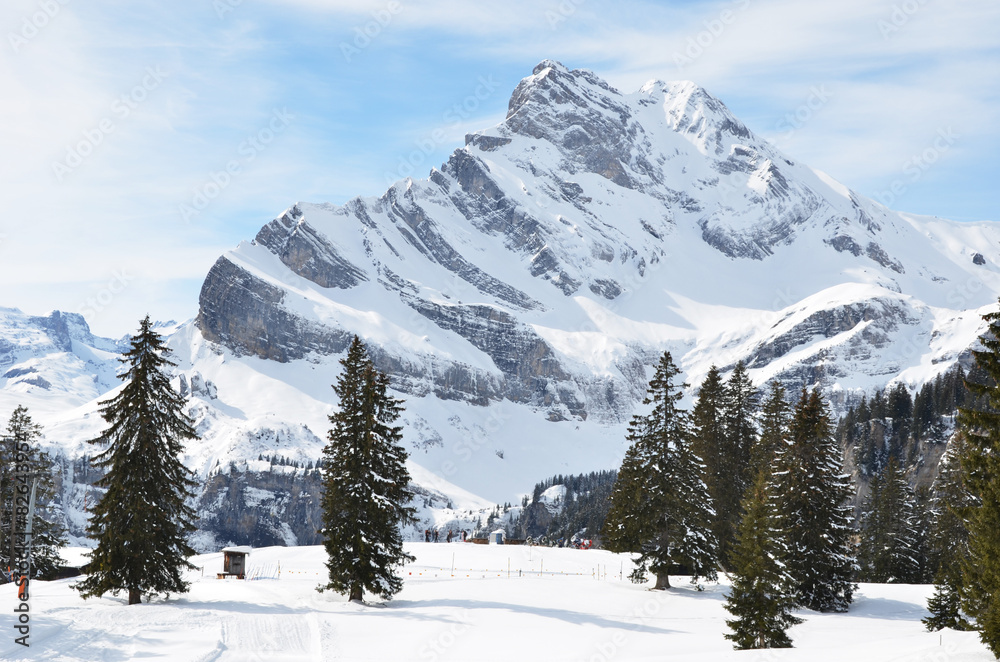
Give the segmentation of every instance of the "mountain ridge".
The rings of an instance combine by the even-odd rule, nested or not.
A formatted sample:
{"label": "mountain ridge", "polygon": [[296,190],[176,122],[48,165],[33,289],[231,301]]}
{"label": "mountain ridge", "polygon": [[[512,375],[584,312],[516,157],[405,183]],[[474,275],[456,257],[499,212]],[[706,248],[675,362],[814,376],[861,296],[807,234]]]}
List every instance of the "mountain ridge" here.
{"label": "mountain ridge", "polygon": [[[488,501],[505,502],[545,475],[582,473],[616,466],[624,452],[624,427],[645,393],[649,365],[669,350],[694,386],[713,363],[727,369],[744,360],[756,384],[779,378],[791,389],[821,385],[838,412],[861,393],[899,380],[916,388],[967,356],[982,327],[979,317],[1000,287],[1000,224],[964,224],[894,212],[785,155],[752,132],[717,99],[693,83],[653,81],[625,95],[592,73],[544,60],[514,90],[504,122],[473,134],[424,180],[402,179],[380,196],[354,198],[343,205],[297,202],[216,261],[202,285],[197,318],[171,333],[179,388],[187,388],[202,440],[189,448],[186,462],[205,478],[229,469],[250,477],[261,456],[276,454],[303,465],[318,458],[332,408],[337,361],[355,334],[366,340],[375,361],[407,403],[404,421],[413,477],[424,490],[424,522],[457,516]],[[219,487],[201,503],[205,518],[234,509],[266,520],[279,541],[308,540],[308,514],[290,502],[294,475],[287,484],[246,483],[272,498],[240,496],[239,479]],[[84,441],[98,427],[92,399],[80,396],[67,414],[44,413],[50,434],[68,460],[86,455]],[[0,383],[3,400],[34,394],[43,403],[47,392],[14,377]],[[282,512],[295,513],[297,530],[281,529]],[[27,367],[14,359],[2,371]]]}

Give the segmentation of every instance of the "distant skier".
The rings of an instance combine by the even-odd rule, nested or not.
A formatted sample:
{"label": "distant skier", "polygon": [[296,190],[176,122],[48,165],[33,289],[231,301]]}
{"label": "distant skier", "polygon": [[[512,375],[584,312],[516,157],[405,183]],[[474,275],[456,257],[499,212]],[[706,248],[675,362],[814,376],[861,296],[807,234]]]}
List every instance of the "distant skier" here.
{"label": "distant skier", "polygon": [[446,539],[447,543],[451,543],[453,538],[453,533],[449,528]]}
{"label": "distant skier", "polygon": [[425,529],[425,542],[430,542],[431,538],[431,534],[429,529]]}
{"label": "distant skier", "polygon": [[439,542],[439,531],[435,528],[433,535],[433,539],[435,543]]}

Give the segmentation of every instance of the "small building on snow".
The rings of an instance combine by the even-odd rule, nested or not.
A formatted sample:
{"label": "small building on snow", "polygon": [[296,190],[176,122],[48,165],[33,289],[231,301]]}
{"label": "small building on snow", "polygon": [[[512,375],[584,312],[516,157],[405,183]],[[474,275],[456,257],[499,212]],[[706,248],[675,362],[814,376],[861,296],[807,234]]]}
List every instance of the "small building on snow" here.
{"label": "small building on snow", "polygon": [[239,579],[244,579],[247,565],[246,558],[253,549],[249,546],[232,546],[223,549],[223,572],[218,574],[218,578],[235,577]]}
{"label": "small building on snow", "polygon": [[505,544],[505,532],[499,529],[489,534],[489,544],[494,544],[501,545]]}

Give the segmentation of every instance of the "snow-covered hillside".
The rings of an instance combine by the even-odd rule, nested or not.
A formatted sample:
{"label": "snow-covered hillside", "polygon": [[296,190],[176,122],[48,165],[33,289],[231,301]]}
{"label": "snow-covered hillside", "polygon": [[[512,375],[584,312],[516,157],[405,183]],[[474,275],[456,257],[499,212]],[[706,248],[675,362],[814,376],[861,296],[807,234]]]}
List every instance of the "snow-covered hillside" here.
{"label": "snow-covered hillside", "polygon": [[58,416],[89,403],[116,385],[115,373],[116,359],[123,346],[122,342],[97,337],[92,334],[83,317],[78,314],[54,312],[46,317],[31,317],[16,309],[0,308],[0,412],[11,410],[21,400],[28,400],[38,414],[47,417]]}
{"label": "snow-covered hillside", "polygon": [[[728,584],[707,584],[700,593],[682,577],[671,577],[675,590],[655,592],[628,582],[629,559],[603,551],[513,546],[407,543],[417,562],[404,568],[404,589],[390,604],[351,604],[342,596],[314,591],[326,575],[323,547],[253,549],[247,574],[279,577],[257,581],[217,580],[223,566],[220,552],[194,558],[191,593],[125,608],[122,598],[105,597],[84,602],[66,580],[32,583],[30,650],[16,645],[12,635],[0,639],[0,660],[56,659],[65,662],[106,662],[141,659],[186,662],[350,660],[355,661],[461,660],[504,661],[515,659],[556,661],[753,660],[895,662],[938,660],[985,662],[994,659],[972,632],[927,633],[920,622],[931,586],[862,584],[848,614],[797,612],[805,621],[789,630],[795,649],[735,652],[723,637],[729,615],[722,607]],[[15,604],[15,585],[0,586],[0,602]]]}
{"label": "snow-covered hillside", "polygon": [[[240,513],[211,525],[220,542],[239,542],[237,521],[258,521],[262,538],[253,541],[309,542],[315,534],[315,508],[295,501],[315,497],[315,477],[308,474],[324,443],[339,360],[354,334],[362,336],[406,403],[405,434],[425,525],[461,518],[491,502],[514,501],[539,478],[616,467],[624,453],[624,427],[644,393],[651,363],[667,349],[696,386],[713,363],[725,369],[745,360],[756,383],[779,378],[791,389],[819,384],[839,409],[852,395],[897,381],[917,386],[961,360],[981,330],[980,315],[1000,293],[1000,224],[963,224],[891,211],[782,153],[746,128],[720,101],[690,82],[653,82],[624,95],[592,73],[544,60],[514,90],[505,122],[473,135],[426,179],[400,181],[378,198],[357,198],[344,205],[297,203],[216,262],[203,284],[198,319],[178,327],[169,339],[179,361],[177,385],[190,394],[201,437],[185,459],[206,480],[202,514]],[[10,354],[0,343],[0,391],[4,405],[22,400],[40,414],[50,444],[61,448],[67,469],[87,451],[83,441],[100,428],[94,400],[113,386],[113,346],[86,339],[58,346],[37,330],[38,344],[9,325],[0,330],[0,341],[33,349]]]}

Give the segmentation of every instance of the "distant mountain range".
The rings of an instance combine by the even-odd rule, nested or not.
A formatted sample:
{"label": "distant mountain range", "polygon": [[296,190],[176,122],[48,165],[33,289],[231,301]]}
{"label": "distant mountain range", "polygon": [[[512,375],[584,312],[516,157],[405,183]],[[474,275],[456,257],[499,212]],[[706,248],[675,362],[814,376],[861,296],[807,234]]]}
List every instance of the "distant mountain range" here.
{"label": "distant mountain range", "polygon": [[[955,222],[894,212],[782,153],[749,130],[717,99],[694,83],[653,81],[624,95],[590,72],[543,60],[514,90],[505,122],[473,135],[426,179],[398,181],[379,198],[357,198],[344,205],[296,203],[214,264],[202,286],[197,319],[164,328],[177,355],[177,385],[190,395],[202,440],[189,448],[187,462],[208,481],[202,501],[206,549],[223,542],[314,542],[316,484],[309,471],[324,443],[339,360],[354,334],[361,336],[406,403],[405,434],[426,523],[464,517],[493,502],[513,501],[540,478],[616,467],[624,451],[624,427],[644,393],[653,360],[668,349],[695,387],[713,363],[726,370],[744,360],[757,384],[779,378],[791,391],[819,384],[838,411],[859,394],[895,381],[918,386],[964,358],[982,329],[980,315],[1000,293],[1000,224]],[[44,319],[0,309],[0,413],[23,401],[46,426],[47,440],[63,461],[65,506],[71,522],[82,522],[84,483],[75,480],[88,438],[102,428],[95,401],[115,386],[116,355],[123,343],[94,337],[80,315],[54,313]]]}

